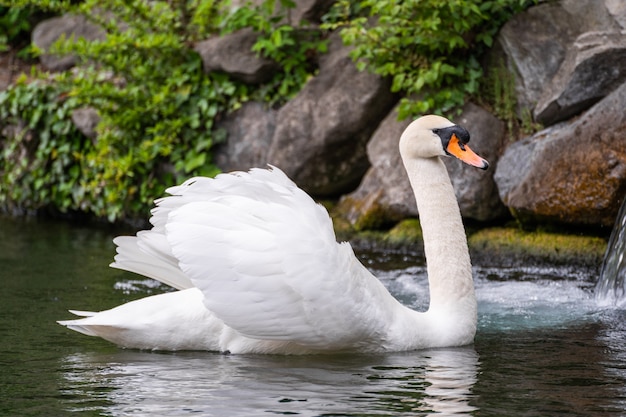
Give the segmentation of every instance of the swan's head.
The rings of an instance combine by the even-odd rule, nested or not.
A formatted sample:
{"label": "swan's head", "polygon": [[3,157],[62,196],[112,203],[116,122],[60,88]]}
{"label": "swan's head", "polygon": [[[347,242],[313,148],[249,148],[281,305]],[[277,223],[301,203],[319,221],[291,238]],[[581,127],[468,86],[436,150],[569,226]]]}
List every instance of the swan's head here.
{"label": "swan's head", "polygon": [[428,158],[453,155],[467,164],[483,169],[487,169],[489,165],[487,161],[482,158],[472,151],[467,144],[470,140],[470,136],[466,129],[449,121],[449,120],[443,117],[435,115],[429,115],[418,118],[414,121],[406,128],[401,137],[400,142],[400,152],[403,158]]}

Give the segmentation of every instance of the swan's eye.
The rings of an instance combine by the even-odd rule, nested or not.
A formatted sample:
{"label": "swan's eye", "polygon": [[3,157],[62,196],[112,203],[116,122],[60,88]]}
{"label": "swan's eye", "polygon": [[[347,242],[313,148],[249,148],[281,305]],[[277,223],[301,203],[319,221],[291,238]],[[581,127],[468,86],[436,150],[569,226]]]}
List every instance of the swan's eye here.
{"label": "swan's eye", "polygon": [[[439,136],[445,154],[449,155],[453,155],[460,159],[458,153],[464,153],[470,149],[466,146],[470,139],[469,131],[458,125],[454,125],[443,128],[438,128],[432,129],[432,132]],[[454,148],[457,153],[453,153],[450,148]]]}

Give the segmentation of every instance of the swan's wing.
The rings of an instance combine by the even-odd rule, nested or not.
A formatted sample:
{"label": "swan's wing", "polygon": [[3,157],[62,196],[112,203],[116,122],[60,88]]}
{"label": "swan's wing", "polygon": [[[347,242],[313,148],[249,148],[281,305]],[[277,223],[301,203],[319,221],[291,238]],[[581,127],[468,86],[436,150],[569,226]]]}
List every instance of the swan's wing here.
{"label": "swan's wing", "polygon": [[[204,294],[204,303],[214,314],[239,333],[252,338],[291,341],[313,348],[328,349],[354,348],[370,343],[384,343],[384,335],[399,304],[356,258],[349,244],[336,242],[331,220],[323,207],[317,204],[277,169],[219,176],[215,181],[198,183],[195,179],[169,191],[181,196],[204,189],[205,200],[190,202],[169,211],[165,226],[167,239],[181,269]],[[177,195],[165,199],[161,204],[174,205]]]}
{"label": "swan's wing", "polygon": [[165,234],[165,227],[169,214],[174,210],[194,201],[204,201],[214,196],[215,192],[211,193],[202,192],[208,188],[204,185],[210,184],[209,189],[215,188],[213,179],[201,177],[192,179],[186,183],[191,184],[195,186],[182,186],[172,187],[167,190],[170,194],[175,195],[175,199],[168,197],[156,200],[156,206],[152,211],[150,221],[153,226],[150,230],[138,232],[136,236],[121,236],[114,239],[117,252],[114,262],[110,264],[111,267],[128,271],[152,278],[172,287],[181,290],[194,287],[192,283],[179,267],[178,261],[173,255]]}
{"label": "swan's wing", "polygon": [[171,250],[164,234],[157,231],[141,231],[135,236],[122,236],[114,238],[114,242],[117,246],[117,254],[114,262],[110,264],[111,267],[136,273],[159,281],[174,288],[181,290],[194,287],[189,278],[180,270],[177,260],[171,255]]}

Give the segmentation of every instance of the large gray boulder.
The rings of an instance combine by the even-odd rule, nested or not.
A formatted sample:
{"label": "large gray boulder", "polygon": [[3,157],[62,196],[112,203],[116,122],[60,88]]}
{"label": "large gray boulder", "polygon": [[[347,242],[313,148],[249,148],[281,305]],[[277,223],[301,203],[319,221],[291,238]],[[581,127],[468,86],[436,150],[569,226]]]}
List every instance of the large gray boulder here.
{"label": "large gray boulder", "polygon": [[200,42],[194,45],[194,49],[201,57],[203,64],[204,72],[210,72],[217,71],[224,72],[241,81],[253,84],[261,83],[270,80],[279,68],[277,63],[261,56],[257,53],[252,51],[252,47],[260,36],[250,28],[246,28],[233,33],[222,36],[216,36]]}
{"label": "large gray boulder", "polygon": [[106,35],[105,31],[97,25],[88,21],[83,15],[77,15],[67,14],[62,16],[47,19],[36,25],[31,35],[33,44],[44,52],[39,58],[42,65],[47,69],[51,71],[61,71],[66,70],[76,65],[76,57],[72,55],[60,56],[48,52],[54,42],[63,36],[67,38],[74,37],[75,39],[82,38],[89,40],[103,40]]}
{"label": "large gray boulder", "polygon": [[267,156],[276,125],[276,110],[269,108],[265,104],[256,102],[247,102],[237,111],[227,116],[225,120],[218,124],[218,129],[223,129],[226,133],[226,143],[219,144],[214,150],[214,160],[217,166],[223,171],[246,171],[253,167],[266,167],[268,161]]}
{"label": "large gray boulder", "polygon": [[[339,213],[358,229],[373,228],[409,217],[414,217],[418,215],[414,196],[399,153],[398,144],[401,135],[411,120],[398,121],[396,109],[385,118],[367,146],[368,156],[372,165],[358,188],[341,199],[337,207]],[[462,114],[454,121],[471,131],[471,148],[488,159],[492,167],[487,172],[468,166],[453,158],[444,158],[445,163],[451,178],[463,217],[483,221],[496,219],[506,214],[506,210],[500,201],[492,176],[504,141],[504,124],[488,112],[470,102],[464,108]]]}
{"label": "large gray boulder", "polygon": [[[547,124],[566,119],[592,105],[611,90],[610,85],[614,88],[620,84],[621,75],[615,75],[613,71],[605,71],[596,78],[589,75],[589,70],[610,55],[621,54],[615,50],[623,41],[623,23],[626,19],[626,7],[614,0],[560,0],[560,1],[541,4],[515,16],[503,26],[497,39],[498,46],[504,51],[507,66],[514,73],[519,115],[528,110],[533,111],[540,121]],[[602,45],[601,35],[593,34],[600,32],[612,38],[611,45]],[[576,94],[571,90],[578,86],[582,90]],[[607,69],[605,61],[598,69]],[[539,101],[541,107],[535,111],[535,106]]]}
{"label": "large gray boulder", "polygon": [[320,58],[320,72],[306,84],[299,94],[280,109],[277,116],[276,128],[268,156],[268,162],[281,168],[306,191],[317,196],[334,196],[355,189],[369,165],[366,154],[365,147],[372,133],[394,104],[395,96],[389,93],[389,81],[366,71],[359,72],[348,55],[348,50],[334,34],[329,46],[329,52]]}
{"label": "large gray boulder", "polygon": [[540,97],[535,109],[535,120],[547,126],[574,116],[593,105],[612,91],[626,80],[626,32],[586,32],[577,38],[567,53],[564,61],[549,86]]}
{"label": "large gray boulder", "polygon": [[531,7],[526,11],[515,16],[503,26],[497,38],[497,43],[503,50],[507,60],[506,64],[515,76],[515,87],[518,105],[518,109],[520,113],[525,109],[532,110],[545,88],[559,68],[565,56],[567,47],[578,34],[580,24],[574,24],[559,3],[549,3]]}
{"label": "large gray boulder", "polygon": [[580,118],[553,126],[508,147],[499,162],[495,177],[501,199],[515,217],[522,222],[533,223],[545,221],[579,225],[600,225],[611,226],[626,192],[626,139],[626,82],[615,91],[583,114]]}

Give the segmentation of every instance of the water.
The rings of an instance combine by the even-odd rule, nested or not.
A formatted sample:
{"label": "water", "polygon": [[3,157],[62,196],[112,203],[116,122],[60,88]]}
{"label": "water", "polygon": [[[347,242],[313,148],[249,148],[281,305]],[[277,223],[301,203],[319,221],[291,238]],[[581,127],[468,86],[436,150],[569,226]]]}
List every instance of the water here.
{"label": "water", "polygon": [[[53,321],[70,317],[66,309],[103,309],[165,289],[151,281],[107,267],[114,252],[111,231],[39,221],[0,221],[0,375],[0,416],[251,416],[278,415],[319,416],[556,416],[626,416],[626,311],[598,308],[593,296],[595,275],[569,268],[523,268],[511,269],[482,265],[475,268],[479,310],[479,328],[474,346],[451,349],[437,349],[395,354],[286,357],[282,356],[228,355],[206,352],[158,353],[119,349],[104,341],[74,333],[56,325]],[[425,271],[414,259],[371,254],[363,259],[402,301],[419,309],[426,304]]]}
{"label": "water", "polygon": [[598,281],[595,291],[596,299],[600,305],[607,306],[616,306],[622,308],[626,308],[626,263],[624,259],[626,252],[626,198],[620,209],[613,229],[610,237],[608,246],[603,263],[601,273],[601,277]]}

